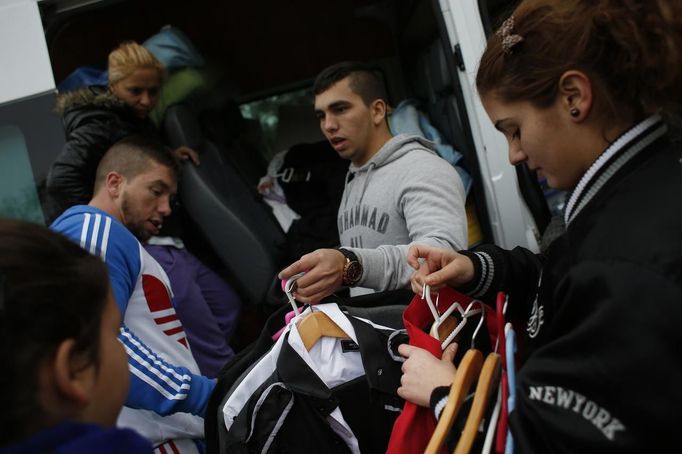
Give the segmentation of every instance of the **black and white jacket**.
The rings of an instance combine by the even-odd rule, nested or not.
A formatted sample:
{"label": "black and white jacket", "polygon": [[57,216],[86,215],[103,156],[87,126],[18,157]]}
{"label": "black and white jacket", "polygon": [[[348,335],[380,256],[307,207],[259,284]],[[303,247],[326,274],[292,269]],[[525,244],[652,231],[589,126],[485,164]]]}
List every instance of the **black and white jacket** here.
{"label": "black and white jacket", "polygon": [[565,213],[567,231],[552,244],[544,257],[518,247],[510,252],[491,245],[465,252],[475,263],[478,278],[465,291],[492,303],[498,289],[509,293],[508,317],[525,322],[525,353],[517,376],[516,407],[509,420],[517,452],[597,452],[601,453],[660,452],[667,446],[679,445],[677,434],[682,406],[682,223],[682,144],[660,117],[654,115],[633,127],[607,148],[581,179],[569,199]]}
{"label": "black and white jacket", "polygon": [[404,404],[396,394],[401,374],[401,362],[388,342],[395,331],[343,313],[335,303],[316,305],[314,309],[323,311],[347,333],[352,340],[323,337],[308,352],[304,346],[294,321],[269,352],[237,380],[224,398],[222,410],[227,431],[220,443],[221,452],[315,452],[336,453],[381,452],[385,451],[394,421]]}

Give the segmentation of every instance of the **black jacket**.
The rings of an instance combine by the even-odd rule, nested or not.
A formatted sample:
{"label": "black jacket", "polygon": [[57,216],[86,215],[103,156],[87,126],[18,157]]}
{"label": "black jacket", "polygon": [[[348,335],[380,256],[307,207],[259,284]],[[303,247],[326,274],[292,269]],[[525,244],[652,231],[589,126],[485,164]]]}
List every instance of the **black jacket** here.
{"label": "black jacket", "polygon": [[[229,395],[230,390],[246,371],[271,349],[274,343],[272,337],[278,330],[284,326],[284,315],[292,308],[283,299],[281,307],[268,318],[262,331],[257,340],[239,352],[218,374],[218,380],[207,406],[205,422],[205,431],[207,454],[216,454],[225,451],[227,444],[228,434],[224,423],[223,406]],[[405,289],[369,294],[351,298],[343,298],[332,295],[324,302],[335,302],[344,306],[350,315],[371,320],[376,323],[396,329],[402,329],[402,312],[413,296],[412,291]]]}
{"label": "black jacket", "polygon": [[46,214],[49,220],[55,218],[68,207],[78,204],[87,204],[92,196],[96,170],[100,160],[111,145],[123,138],[135,134],[158,135],[150,119],[139,119],[129,107],[102,87],[93,86],[62,95],[58,98],[56,111],[62,115],[66,139],[65,145],[48,172],[46,185],[49,201]]}
{"label": "black jacket", "polygon": [[516,407],[509,421],[518,453],[578,452],[662,452],[665,446],[676,446],[682,399],[682,145],[659,118],[653,117],[639,124],[611,146],[587,173],[570,198],[566,209],[567,231],[552,244],[545,257],[537,257],[523,248],[507,251],[488,245],[467,253],[475,263],[478,279],[468,290],[491,302],[498,289],[509,293],[508,317],[523,320],[526,330],[524,353],[517,376]]}
{"label": "black jacket", "polygon": [[316,143],[304,143],[292,146],[286,153],[281,167],[278,172],[277,179],[285,194],[287,203],[301,218],[294,220],[286,234],[289,260],[296,261],[303,255],[320,248],[337,247],[340,243],[337,222],[338,210],[345,184],[345,178],[349,164],[337,154],[328,141],[324,140]]}
{"label": "black jacket", "polygon": [[365,374],[329,389],[287,342],[289,333],[285,334],[281,350],[276,358],[276,367],[258,383],[253,383],[255,390],[235,416],[221,447],[221,452],[308,452],[343,453],[350,452],[346,443],[331,427],[327,418],[338,405],[353,433],[345,437],[356,439],[361,452],[384,452],[395,420],[404,402],[395,394],[400,382],[400,362],[395,361],[396,353],[388,351],[388,338],[395,331],[378,329],[353,317],[348,317],[358,339],[358,345],[349,340],[351,351],[360,351]]}

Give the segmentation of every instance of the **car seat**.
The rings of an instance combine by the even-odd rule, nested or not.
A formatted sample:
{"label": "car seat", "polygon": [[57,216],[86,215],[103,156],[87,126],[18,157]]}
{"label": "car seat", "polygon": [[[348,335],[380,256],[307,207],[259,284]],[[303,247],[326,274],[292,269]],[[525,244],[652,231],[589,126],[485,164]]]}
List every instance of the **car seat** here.
{"label": "car seat", "polygon": [[254,186],[248,184],[244,177],[234,165],[234,156],[229,156],[234,150],[217,144],[204,134],[195,111],[187,105],[178,104],[168,108],[164,123],[165,133],[170,146],[186,145],[199,152],[201,164],[196,166],[188,162],[184,164],[182,177],[179,187],[179,195],[186,212],[227,270],[234,284],[247,301],[254,303],[275,302],[277,293],[276,275],[283,263],[284,245],[284,233],[269,209],[260,198]]}

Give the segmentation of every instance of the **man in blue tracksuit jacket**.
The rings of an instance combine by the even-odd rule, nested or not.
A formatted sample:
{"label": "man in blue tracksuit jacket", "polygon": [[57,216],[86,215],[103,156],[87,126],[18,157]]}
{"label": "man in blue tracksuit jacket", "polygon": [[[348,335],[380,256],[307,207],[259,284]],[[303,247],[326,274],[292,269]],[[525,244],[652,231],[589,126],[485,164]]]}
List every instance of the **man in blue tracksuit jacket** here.
{"label": "man in blue tracksuit jacket", "polygon": [[192,354],[185,332],[173,306],[173,296],[168,277],[161,267],[145,250],[140,242],[158,233],[164,218],[171,213],[170,202],[176,191],[179,165],[162,144],[139,137],[130,137],[117,143],[105,154],[98,167],[93,198],[89,204],[73,206],[55,220],[51,228],[68,236],[92,253],[101,257],[108,267],[113,292],[123,318],[119,338],[128,354],[131,383],[128,398],[118,421],[119,426],[132,428],[146,437],[161,451],[188,453],[198,452],[202,445],[204,412],[215,382],[201,375]]}

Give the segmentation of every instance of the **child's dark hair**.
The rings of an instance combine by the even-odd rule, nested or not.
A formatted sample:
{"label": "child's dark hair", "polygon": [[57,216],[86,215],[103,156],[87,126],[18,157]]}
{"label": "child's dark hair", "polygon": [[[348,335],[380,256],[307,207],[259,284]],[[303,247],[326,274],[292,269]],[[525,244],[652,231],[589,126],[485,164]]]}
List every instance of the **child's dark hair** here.
{"label": "child's dark hair", "polygon": [[61,342],[68,339],[75,340],[75,350],[90,360],[89,364],[99,365],[100,325],[109,290],[109,282],[106,267],[102,261],[66,238],[40,225],[16,220],[0,219],[0,362],[4,370],[0,377],[0,391],[3,410],[0,414],[0,445],[22,438],[45,425],[45,412],[38,400],[38,373],[45,360],[51,357]]}
{"label": "child's dark hair", "polygon": [[388,104],[387,94],[385,87],[376,69],[362,62],[350,61],[344,61],[325,68],[316,78],[313,87],[313,94],[318,95],[328,90],[331,86],[344,79],[350,76],[350,88],[363,99],[366,106],[379,98]]}
{"label": "child's dark hair", "polygon": [[[678,113],[682,97],[682,2],[665,0],[525,0],[514,10],[512,30],[490,36],[475,79],[480,95],[494,94],[503,102],[528,101],[538,108],[548,107],[556,98],[559,79],[566,70],[573,69],[584,71],[592,80],[596,113],[607,118],[621,118],[624,114],[636,120],[656,112]],[[505,36],[513,36],[516,41],[504,41]]]}

